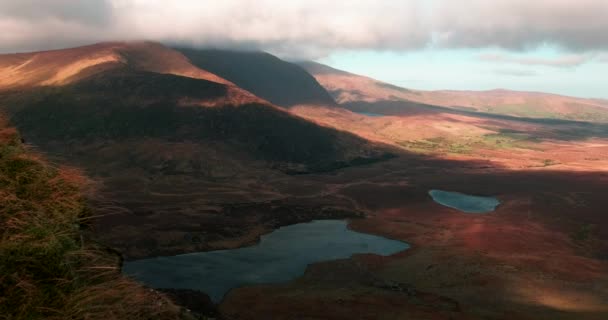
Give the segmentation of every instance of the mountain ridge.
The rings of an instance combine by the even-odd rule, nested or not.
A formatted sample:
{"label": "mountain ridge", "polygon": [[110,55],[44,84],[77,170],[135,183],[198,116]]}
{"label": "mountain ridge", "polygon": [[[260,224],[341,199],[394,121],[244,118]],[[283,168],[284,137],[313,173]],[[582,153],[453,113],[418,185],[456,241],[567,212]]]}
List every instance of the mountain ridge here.
{"label": "mountain ridge", "polygon": [[288,107],[305,104],[333,106],[335,102],[326,90],[307,72],[299,65],[282,60],[277,57],[265,52],[255,51],[236,51],[216,49],[205,49],[175,48],[190,59],[192,63],[198,67],[209,71],[233,82],[237,85],[279,106]]}

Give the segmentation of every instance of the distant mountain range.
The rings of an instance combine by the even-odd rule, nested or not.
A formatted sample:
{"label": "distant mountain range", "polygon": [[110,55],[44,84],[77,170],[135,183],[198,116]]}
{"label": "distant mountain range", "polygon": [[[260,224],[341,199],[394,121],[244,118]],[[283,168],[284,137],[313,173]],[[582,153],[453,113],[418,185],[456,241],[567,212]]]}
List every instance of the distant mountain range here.
{"label": "distant mountain range", "polygon": [[335,69],[328,66],[313,62],[301,62],[300,65],[315,77],[327,90],[339,104],[353,110],[391,114],[405,114],[422,105],[437,106],[461,110],[504,115],[526,118],[540,118],[608,122],[608,101],[604,100],[569,97],[546,93],[513,91],[500,89],[487,91],[458,91],[450,90],[428,91],[406,89],[370,78]]}

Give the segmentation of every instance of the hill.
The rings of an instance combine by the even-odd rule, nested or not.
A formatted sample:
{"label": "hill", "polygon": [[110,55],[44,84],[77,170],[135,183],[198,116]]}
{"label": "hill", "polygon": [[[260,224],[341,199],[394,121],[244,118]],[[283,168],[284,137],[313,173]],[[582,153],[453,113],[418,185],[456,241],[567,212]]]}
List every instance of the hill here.
{"label": "hill", "polygon": [[[248,151],[254,156],[272,162],[323,170],[334,167],[339,162],[347,162],[374,150],[361,147],[367,142],[353,136],[316,125],[283,111],[211,72],[194,66],[187,57],[176,51],[156,43],[136,42],[132,43],[105,43],[77,48],[25,54],[0,55],[0,70],[5,77],[0,87],[5,108],[26,137],[38,143],[84,139],[119,139],[153,137],[183,141],[222,141]],[[244,61],[261,56],[261,68],[269,61],[277,65],[287,64],[269,55],[226,53],[229,62],[235,59]],[[222,53],[189,51],[198,61]],[[292,83],[283,79],[282,83],[296,88],[299,84],[297,77]],[[238,71],[242,65],[236,64],[233,69]],[[300,69],[294,65],[289,70]]]}
{"label": "hill", "polygon": [[[13,129],[0,130],[0,177],[0,251],[0,315],[15,318],[163,319],[178,316],[176,307],[153,291],[145,290],[118,275],[118,251],[125,260],[242,247],[256,243],[261,236],[281,226],[318,219],[348,219],[349,229],[407,242],[413,248],[391,256],[363,255],[309,265],[303,275],[288,283],[245,286],[231,290],[216,309],[204,293],[174,288],[162,291],[184,304],[221,317],[242,319],[279,318],[351,319],[355,317],[398,319],[496,319],[606,319],[608,294],[606,254],[608,246],[604,209],[608,204],[604,191],[608,178],[608,124],[602,123],[491,113],[469,107],[433,104],[403,98],[418,93],[317,65],[317,76],[344,77],[324,83],[342,105],[294,105],[285,110],[240,87],[223,74],[200,68],[179,52],[153,43],[98,44],[119,57],[114,62],[92,63],[57,82],[48,82],[77,61],[87,61],[105,49],[69,49],[64,52],[88,52],[61,62],[62,50],[31,55],[35,61],[51,60],[23,73],[24,61],[15,62],[14,55],[0,56],[7,66],[2,71],[19,75],[0,87],[0,107],[23,134],[18,137]],[[495,197],[501,202],[494,213],[468,214],[437,203],[428,195],[432,189]],[[81,169],[82,174],[48,164],[58,163]]]}
{"label": "hill", "polygon": [[[608,109],[604,101],[560,96],[552,94],[498,90],[480,92],[468,91],[421,91],[402,88],[312,62],[300,64],[318,79],[334,97],[341,106],[331,108],[304,106],[293,108],[291,112],[321,124],[350,132],[370,140],[390,144],[413,153],[471,159],[488,159],[514,169],[560,163],[563,167],[569,163],[577,166],[586,159],[604,158],[599,155],[579,158],[583,149],[590,153],[597,150],[584,145],[601,145],[608,134]],[[588,162],[589,166],[594,167],[598,164]]]}
{"label": "hill", "polygon": [[[552,94],[533,92],[522,92],[498,89],[487,91],[465,91],[445,90],[433,91],[411,90],[375,80],[371,78],[350,73],[313,62],[303,62],[299,64],[313,75],[332,95],[338,103],[355,111],[374,112],[390,114],[397,114],[407,112],[406,108],[424,105],[437,106],[460,110],[482,113],[504,115],[525,118],[559,119],[566,120],[600,122],[608,122],[608,102],[600,100],[569,97]],[[393,107],[380,110],[374,110],[374,104],[380,104],[389,100]]]}
{"label": "hill", "polygon": [[326,105],[331,106],[335,104],[332,98],[318,82],[298,65],[284,61],[270,54],[263,52],[245,52],[222,50],[203,50],[178,48],[180,52],[190,59],[193,64],[229,80],[237,85],[274,104],[286,107],[302,104],[319,105]]}
{"label": "hill", "polygon": [[[327,215],[320,204],[313,208],[303,208],[305,212],[279,218],[263,210],[253,213],[248,220],[235,219],[228,225],[208,224],[207,236],[216,238],[216,242],[192,242],[186,237],[176,240],[174,230],[166,227],[167,221],[183,224],[190,228],[217,214],[217,209],[237,203],[259,203],[263,207],[268,206],[267,201],[284,200],[287,196],[276,191],[268,181],[269,176],[283,176],[286,181],[290,175],[324,172],[383,160],[391,156],[387,148],[367,141],[349,133],[322,126],[292,114],[207,71],[194,66],[180,52],[152,43],[104,44],[65,50],[68,57],[61,63],[61,50],[30,54],[35,61],[55,61],[47,65],[37,62],[37,67],[22,75],[40,74],[19,82],[20,87],[9,85],[0,88],[0,104],[27,141],[35,145],[55,161],[80,167],[100,185],[100,191],[93,200],[95,211],[102,217],[96,226],[99,236],[106,244],[119,249],[128,258],[180,251],[201,250],[205,246],[221,245],[224,238],[237,238],[246,241],[289,221],[309,220],[316,215]],[[87,61],[91,56],[104,55],[107,51],[120,53],[118,62],[96,64],[83,69],[59,83],[43,84],[42,77],[52,77],[74,63],[71,57],[76,51],[78,61]],[[12,60],[12,56],[0,56],[0,61]],[[16,69],[12,63],[6,70]],[[259,223],[253,223],[250,219],[259,219]]]}

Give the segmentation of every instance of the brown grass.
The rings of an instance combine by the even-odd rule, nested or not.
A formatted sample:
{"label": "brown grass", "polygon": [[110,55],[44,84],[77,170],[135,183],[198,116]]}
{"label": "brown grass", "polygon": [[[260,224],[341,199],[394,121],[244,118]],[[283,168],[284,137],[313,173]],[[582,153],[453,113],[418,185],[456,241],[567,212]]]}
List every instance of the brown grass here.
{"label": "brown grass", "polygon": [[0,293],[0,319],[180,319],[180,308],[172,304],[163,296],[152,290],[143,287],[121,276],[118,257],[85,238],[82,232],[89,213],[80,189],[87,186],[88,180],[75,169],[58,169],[48,165],[41,156],[35,155],[23,145],[17,131],[8,127],[5,120],[0,118]]}

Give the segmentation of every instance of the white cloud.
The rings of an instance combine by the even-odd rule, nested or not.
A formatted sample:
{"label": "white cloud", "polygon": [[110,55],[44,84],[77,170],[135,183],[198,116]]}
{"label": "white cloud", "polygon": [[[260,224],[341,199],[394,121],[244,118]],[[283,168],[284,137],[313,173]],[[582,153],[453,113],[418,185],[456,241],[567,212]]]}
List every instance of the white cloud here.
{"label": "white cloud", "polygon": [[107,40],[148,39],[184,45],[213,46],[267,50],[288,57],[319,57],[337,50],[352,49],[391,50],[400,51],[413,50],[429,46],[478,48],[497,47],[520,50],[545,44],[558,45],[568,50],[581,51],[603,50],[608,48],[608,20],[604,17],[608,9],[608,0],[495,0],[491,1],[473,0],[454,1],[450,0],[356,0],[346,1],[300,0],[240,0],[206,1],[182,0],[167,1],[153,0],[0,0],[0,52],[8,52],[56,48]]}
{"label": "white cloud", "polygon": [[497,69],[493,71],[497,74],[510,76],[523,77],[527,77],[539,75],[535,71],[531,70],[511,69]]}
{"label": "white cloud", "polygon": [[608,20],[605,15],[608,11],[608,1],[599,0],[466,0],[464,1],[442,1],[437,12],[434,29],[440,45],[448,47],[497,47],[520,50],[544,44],[550,44],[557,45],[570,50],[583,50],[604,49],[608,48],[608,38],[605,33],[608,28]]}
{"label": "white cloud", "polygon": [[590,54],[578,54],[564,55],[553,58],[544,58],[520,56],[503,54],[483,54],[479,55],[479,59],[483,61],[503,63],[508,63],[533,66],[535,65],[555,67],[573,67],[578,66],[593,60],[594,55]]}

